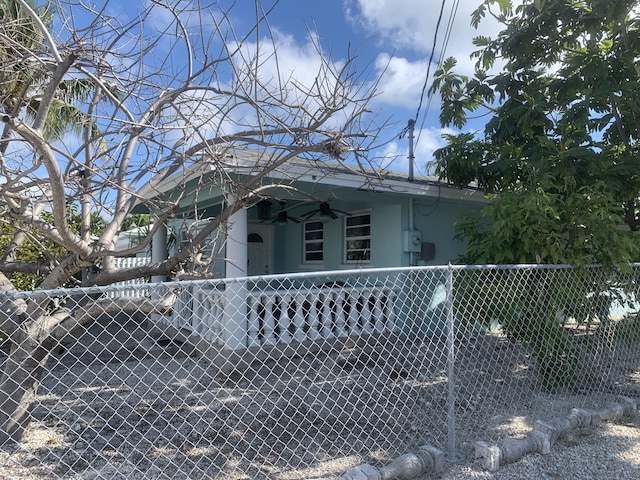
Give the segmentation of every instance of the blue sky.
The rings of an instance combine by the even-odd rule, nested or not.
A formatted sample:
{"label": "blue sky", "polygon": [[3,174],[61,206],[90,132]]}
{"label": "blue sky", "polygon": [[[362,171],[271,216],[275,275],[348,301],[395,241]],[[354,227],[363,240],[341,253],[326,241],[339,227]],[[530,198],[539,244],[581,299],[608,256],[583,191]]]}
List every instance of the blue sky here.
{"label": "blue sky", "polygon": [[[386,66],[386,72],[382,78],[380,93],[375,106],[385,116],[390,116],[397,125],[388,132],[390,142],[385,148],[399,157],[392,167],[397,170],[407,170],[407,139],[392,140],[395,132],[400,132],[410,118],[415,118],[428,68],[428,61],[432,50],[438,17],[442,5],[440,0],[332,0],[318,1],[280,0],[270,18],[271,25],[284,33],[292,35],[300,46],[305,43],[308,25],[317,30],[325,48],[330,49],[335,57],[345,54],[348,45],[361,48],[359,56],[362,65],[371,61],[377,74]],[[480,0],[445,0],[443,14],[438,32],[434,61],[439,60],[446,42],[445,57],[454,56],[458,59],[461,72],[472,74],[473,64],[469,57],[473,49],[472,38],[480,33],[492,35],[496,32],[496,25],[487,20],[478,32],[470,27],[470,14],[479,4]],[[416,174],[426,173],[426,164],[432,157],[432,151],[443,144],[441,136],[443,132],[438,122],[439,98],[425,98],[417,120]],[[445,43],[446,26],[453,19],[450,37]],[[436,67],[432,64],[430,70],[432,75]],[[263,2],[265,7],[273,3]]]}
{"label": "blue sky", "polygon": [[[373,108],[384,118],[390,118],[393,125],[386,133],[384,152],[397,160],[390,166],[393,170],[407,171],[407,139],[396,138],[409,119],[416,116],[433,46],[441,0],[279,0],[269,18],[269,24],[276,33],[279,62],[292,73],[303,75],[305,56],[310,51],[308,29],[317,30],[324,51],[337,61],[346,57],[348,47],[360,49],[358,57],[362,69],[368,68],[372,77],[379,75],[385,70]],[[455,56],[459,61],[460,71],[468,74],[472,73],[472,63],[468,56],[474,50],[470,39],[479,34],[495,34],[495,26],[487,22],[478,32],[469,26],[471,13],[481,0],[445,0],[443,13],[430,74],[436,69],[435,61],[444,56]],[[424,98],[416,124],[416,174],[425,174],[434,149],[443,145],[442,132],[438,120],[439,100]],[[239,32],[246,31],[255,17],[255,4],[253,0],[237,0],[232,11],[232,18]],[[132,16],[140,6],[139,2],[128,0],[116,0],[119,7]],[[261,8],[269,10],[277,0],[260,0]],[[446,43],[445,36],[450,21],[452,28]]]}

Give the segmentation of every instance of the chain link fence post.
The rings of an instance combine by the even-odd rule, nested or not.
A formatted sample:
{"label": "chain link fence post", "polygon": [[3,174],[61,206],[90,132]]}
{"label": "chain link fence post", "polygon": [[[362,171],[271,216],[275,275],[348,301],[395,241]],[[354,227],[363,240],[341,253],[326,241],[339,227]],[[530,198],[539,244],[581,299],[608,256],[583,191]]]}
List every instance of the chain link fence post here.
{"label": "chain link fence post", "polygon": [[456,401],[455,396],[455,339],[456,335],[455,326],[454,308],[453,275],[453,267],[449,264],[446,271],[446,283],[447,349],[447,404],[448,408],[447,419],[447,428],[448,442],[447,449],[450,462],[455,462],[457,457],[456,448],[456,409],[455,405]]}

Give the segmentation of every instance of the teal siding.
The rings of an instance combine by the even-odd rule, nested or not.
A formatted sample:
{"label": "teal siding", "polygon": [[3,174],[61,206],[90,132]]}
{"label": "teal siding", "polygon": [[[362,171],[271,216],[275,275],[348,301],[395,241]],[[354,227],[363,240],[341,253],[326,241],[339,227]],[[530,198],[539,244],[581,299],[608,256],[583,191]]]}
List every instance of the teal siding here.
{"label": "teal siding", "polygon": [[[326,188],[324,196],[319,186],[314,184],[311,188],[318,197],[326,199],[334,210],[351,213],[371,212],[371,263],[344,263],[344,214],[324,225],[324,259],[322,263],[305,264],[303,257],[303,223],[290,222],[284,226],[273,223],[272,256],[273,261],[269,273],[276,274],[362,268],[377,268],[400,267],[415,265],[445,265],[450,262],[456,262],[467,246],[454,240],[454,225],[460,215],[480,210],[484,204],[479,195],[468,192],[466,199],[454,199],[434,195],[433,187],[428,194],[410,194],[401,184],[396,191],[376,192],[347,187]],[[422,242],[434,243],[436,258],[428,261],[421,261],[419,252],[411,254],[406,251],[404,232],[410,229],[420,231]],[[221,197],[213,191],[200,193],[198,219],[219,214]],[[286,209],[291,217],[300,219],[304,214],[313,210],[317,202],[299,198],[287,200]],[[193,218],[189,197],[182,210],[178,212],[178,217]],[[257,208],[251,207],[247,210],[249,222],[257,222]],[[280,207],[274,194],[271,218],[268,222],[272,222]],[[223,259],[213,267],[217,273],[223,275]],[[443,186],[440,193],[451,197],[451,187]],[[302,191],[310,186],[302,183],[296,186]],[[408,211],[413,200],[413,212]]]}
{"label": "teal siding", "polygon": [[416,201],[414,215],[415,229],[421,231],[423,242],[430,242],[436,245],[436,258],[428,262],[418,262],[418,264],[431,265],[443,265],[455,262],[459,255],[464,252],[466,245],[454,240],[454,225],[460,215],[479,210],[482,205],[477,202],[468,202],[457,200],[441,199],[435,208],[428,203],[421,201]]}
{"label": "teal siding", "polygon": [[381,268],[408,265],[407,260],[403,252],[402,237],[404,210],[403,205],[399,203],[395,204],[385,204],[379,203],[372,208],[371,213],[371,226],[372,230],[371,249],[371,261],[372,266]]}
{"label": "teal siding", "polygon": [[[409,209],[410,202],[406,197],[360,193],[360,201],[346,203],[332,202],[332,208],[355,213],[369,211],[371,215],[371,262],[366,264],[344,264],[344,221],[343,216],[324,224],[324,260],[322,264],[303,264],[303,224],[290,222],[286,225],[274,225],[274,256],[273,273],[280,273],[359,268],[380,268],[410,266],[413,258],[405,249],[403,232],[409,229]],[[435,243],[436,250],[436,259],[425,262],[420,260],[419,254],[414,254],[413,263],[419,265],[441,265],[456,261],[459,255],[464,252],[465,245],[453,240],[454,232],[454,224],[460,214],[478,210],[481,205],[477,202],[444,199],[427,201],[422,199],[414,202],[413,229],[421,232],[423,242]]]}

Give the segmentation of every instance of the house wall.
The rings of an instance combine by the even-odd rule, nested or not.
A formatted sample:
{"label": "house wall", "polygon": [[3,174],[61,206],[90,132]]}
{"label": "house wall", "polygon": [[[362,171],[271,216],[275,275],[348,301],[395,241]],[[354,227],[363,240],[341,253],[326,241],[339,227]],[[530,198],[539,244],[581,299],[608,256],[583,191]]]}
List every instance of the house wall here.
{"label": "house wall", "polygon": [[[352,213],[371,212],[371,263],[361,264],[344,262],[344,214],[324,225],[324,262],[304,264],[303,259],[303,223],[290,222],[286,225],[280,225],[271,221],[260,223],[273,229],[272,239],[273,260],[268,273],[274,274],[362,268],[379,268],[418,265],[444,265],[457,260],[467,246],[454,240],[454,225],[459,215],[483,208],[483,202],[429,196],[411,197],[405,193],[382,193],[368,192],[356,189],[343,189],[333,198],[329,197],[333,210]],[[406,252],[404,233],[408,230],[418,230],[421,234],[422,241],[435,244],[435,259],[427,261],[421,260],[419,254]],[[300,218],[311,209],[308,201],[298,206],[294,205],[288,210],[291,217]],[[213,269],[217,275],[224,276],[224,247]],[[258,222],[256,208],[250,208],[247,213],[249,223]],[[198,212],[201,218],[205,216],[203,212]],[[276,213],[277,209],[272,212],[272,217]],[[410,210],[413,203],[412,215]]]}
{"label": "house wall", "polygon": [[[480,192],[454,190],[448,186],[423,183],[392,182],[375,192],[356,182],[338,176],[332,184],[308,180],[294,183],[300,192],[306,192],[313,197],[301,194],[296,197],[290,197],[275,189],[269,192],[273,204],[270,219],[260,221],[254,206],[246,210],[249,224],[267,226],[273,232],[269,237],[273,254],[268,274],[278,274],[363,268],[405,267],[412,265],[445,265],[450,262],[455,262],[466,246],[453,240],[454,225],[459,215],[483,208]],[[344,213],[324,225],[324,258],[322,263],[303,264],[303,222],[290,221],[285,225],[280,225],[275,221],[281,199],[291,219],[307,218],[319,201],[327,201],[336,212],[362,213],[367,211],[371,213],[371,263],[344,263]],[[378,284],[393,290],[397,296],[395,306],[400,332],[409,336],[438,334],[443,331],[445,316],[443,312],[443,291],[446,279],[442,276],[428,276],[424,278],[408,273],[408,278],[399,283],[387,284],[388,280],[381,275]],[[196,216],[190,201],[185,201],[183,210],[177,213],[188,219],[197,218],[201,219],[217,215],[220,210],[221,192],[212,188],[212,191],[197,190],[201,196]],[[435,244],[435,258],[428,261],[420,260],[419,254],[406,252],[405,233],[408,229],[420,231],[421,241]],[[223,246],[212,269],[220,276],[224,276],[226,251]],[[176,220],[175,227],[184,221]]]}
{"label": "house wall", "polygon": [[371,248],[371,263],[373,267],[380,268],[408,265],[406,255],[404,255],[402,245],[403,215],[404,206],[401,201],[393,204],[383,203],[378,204],[371,210],[371,227],[372,231]]}
{"label": "house wall", "polygon": [[414,201],[413,220],[413,228],[421,233],[423,242],[435,243],[436,255],[434,261],[421,261],[418,254],[412,255],[405,251],[404,231],[410,229],[410,200],[405,197],[388,195],[372,195],[362,202],[362,192],[358,192],[360,196],[360,201],[342,202],[332,202],[332,207],[352,213],[371,211],[371,262],[366,264],[344,263],[344,223],[343,216],[324,224],[324,260],[321,264],[315,263],[303,264],[303,224],[290,223],[286,226],[276,225],[274,233],[274,266],[273,273],[281,273],[306,271],[351,269],[362,267],[378,268],[416,265],[439,265],[455,262],[458,256],[464,252],[466,245],[453,240],[455,222],[460,214],[467,213],[481,208],[481,203],[447,199],[428,199]]}
{"label": "house wall", "polygon": [[[342,242],[343,222],[341,218],[330,221],[324,224],[324,262],[323,270],[332,270],[339,269],[342,262]],[[304,269],[313,269],[313,265],[305,265]],[[301,253],[299,257],[299,263],[303,262]]]}
{"label": "house wall", "polygon": [[301,224],[292,224],[285,226],[275,226],[274,239],[274,272],[279,273],[298,272],[302,257],[302,228]]}
{"label": "house wall", "polygon": [[[404,265],[401,244],[402,212],[402,206],[398,204],[393,205],[377,205],[373,208],[369,205],[359,205],[363,208],[349,208],[348,212],[371,211],[371,227],[372,231],[371,246],[371,263],[366,264],[344,263],[344,221],[342,216],[325,224],[324,229],[324,260],[322,264],[315,263],[303,264],[303,223],[276,227],[275,238],[275,269],[280,273],[304,271],[349,269],[361,267],[388,267]],[[337,205],[337,208],[346,208]]]}
{"label": "house wall", "polygon": [[430,242],[435,244],[436,256],[434,260],[426,262],[417,260],[417,265],[444,265],[450,263],[454,263],[457,259],[466,249],[466,244],[454,240],[454,225],[460,215],[480,210],[484,205],[479,202],[472,202],[448,199],[439,199],[435,205],[433,200],[420,200],[415,202],[414,211],[414,228],[422,233],[422,242]]}

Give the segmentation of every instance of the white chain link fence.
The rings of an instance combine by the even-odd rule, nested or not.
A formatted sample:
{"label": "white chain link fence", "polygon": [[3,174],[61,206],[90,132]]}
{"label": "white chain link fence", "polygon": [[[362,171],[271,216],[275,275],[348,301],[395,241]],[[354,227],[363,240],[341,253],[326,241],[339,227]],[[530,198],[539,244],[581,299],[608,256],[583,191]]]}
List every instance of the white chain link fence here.
{"label": "white chain link fence", "polygon": [[[635,295],[640,269],[634,266],[627,272],[610,272],[602,268],[523,267],[416,267],[125,286],[14,294],[30,302],[40,302],[52,310],[66,308],[73,316],[122,297],[139,301],[177,295],[172,309],[165,313],[104,313],[68,334],[49,357],[29,415],[31,421],[20,442],[0,445],[0,460],[7,478],[114,479],[134,478],[181,479],[218,478],[280,479],[335,478],[361,462],[379,466],[425,443],[446,450],[450,460],[473,462],[473,443],[526,434],[534,419],[549,417],[573,407],[597,407],[613,395],[640,396],[640,323]],[[8,363],[12,341],[5,340],[0,361],[3,371]]]}

